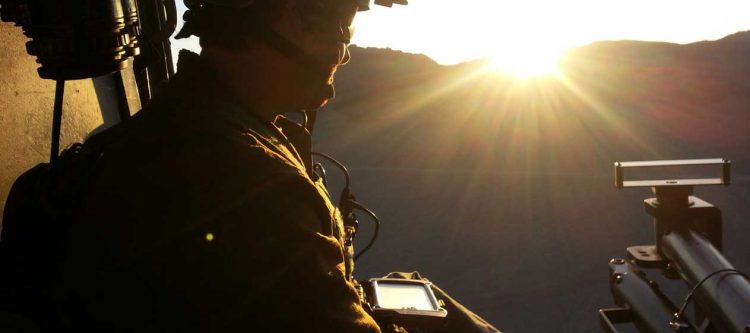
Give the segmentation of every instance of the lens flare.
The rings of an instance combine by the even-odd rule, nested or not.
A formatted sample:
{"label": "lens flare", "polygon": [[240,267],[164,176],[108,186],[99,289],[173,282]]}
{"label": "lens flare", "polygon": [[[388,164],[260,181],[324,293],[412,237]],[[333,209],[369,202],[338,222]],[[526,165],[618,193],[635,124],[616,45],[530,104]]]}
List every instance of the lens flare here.
{"label": "lens flare", "polygon": [[560,51],[540,49],[535,49],[514,49],[503,52],[499,52],[491,58],[486,67],[487,70],[510,75],[523,79],[558,74],[558,62],[562,57],[564,52]]}

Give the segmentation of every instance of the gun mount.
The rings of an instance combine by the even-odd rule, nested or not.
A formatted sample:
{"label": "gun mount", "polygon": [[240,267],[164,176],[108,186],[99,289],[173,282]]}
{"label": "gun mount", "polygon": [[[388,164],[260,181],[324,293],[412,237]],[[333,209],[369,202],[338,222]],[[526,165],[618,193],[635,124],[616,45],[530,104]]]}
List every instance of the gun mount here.
{"label": "gun mount", "polygon": [[[722,159],[699,159],[695,160],[683,160],[615,163],[615,180],[618,188],[633,187],[651,187],[656,197],[644,200],[645,211],[654,218],[656,245],[627,247],[627,259],[612,259],[609,264],[609,281],[614,300],[620,308],[599,310],[601,323],[605,331],[612,333],[618,332],[616,325],[631,323],[641,332],[733,332],[750,333],[750,282],[745,274],[737,270],[721,255],[722,241],[722,215],[718,208],[692,195],[695,186],[708,185],[730,185],[730,161]],[[625,173],[633,168],[686,167],[693,166],[720,166],[720,177],[710,178],[639,180],[625,180]],[[690,290],[680,307],[676,306],[654,281],[648,278],[646,269],[659,269],[667,278],[684,280]],[[691,317],[684,315],[690,300],[694,300],[695,315]]]}

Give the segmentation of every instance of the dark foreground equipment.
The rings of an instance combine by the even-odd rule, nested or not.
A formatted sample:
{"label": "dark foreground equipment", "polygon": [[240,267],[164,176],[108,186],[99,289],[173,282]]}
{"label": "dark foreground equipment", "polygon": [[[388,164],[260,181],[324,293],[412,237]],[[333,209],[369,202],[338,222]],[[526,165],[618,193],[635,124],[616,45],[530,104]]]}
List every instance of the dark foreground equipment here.
{"label": "dark foreground equipment", "polygon": [[[745,274],[735,269],[721,254],[722,242],[721,212],[718,208],[692,195],[694,187],[700,185],[728,185],[730,181],[730,162],[722,159],[687,160],[614,163],[617,188],[632,187],[651,187],[656,197],[644,200],[645,211],[654,218],[656,238],[656,245],[627,247],[627,259],[612,259],[609,264],[609,279],[614,301],[620,308],[599,310],[601,323],[606,332],[619,332],[618,328],[634,325],[641,332],[750,332],[750,282]],[[666,179],[658,180],[625,180],[626,173],[640,169],[703,167],[720,167],[720,176],[712,178]],[[682,303],[676,305],[658,285],[646,275],[647,271],[661,271],[668,279],[683,280],[687,285],[689,292]],[[689,316],[686,310],[692,300],[694,315]]]}

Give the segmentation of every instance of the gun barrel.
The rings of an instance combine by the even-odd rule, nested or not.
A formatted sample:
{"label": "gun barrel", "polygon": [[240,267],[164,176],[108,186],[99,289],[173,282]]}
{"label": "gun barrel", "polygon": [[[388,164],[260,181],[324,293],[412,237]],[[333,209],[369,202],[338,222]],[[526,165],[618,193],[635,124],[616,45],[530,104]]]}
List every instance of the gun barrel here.
{"label": "gun barrel", "polygon": [[742,275],[732,272],[719,273],[703,281],[707,277],[716,271],[734,268],[706,238],[692,230],[684,227],[664,235],[662,239],[662,252],[676,265],[686,282],[693,288],[699,283],[704,282],[695,290],[694,299],[698,306],[712,322],[720,332],[747,332],[747,327],[750,327],[750,282]]}
{"label": "gun barrel", "polygon": [[[674,333],[675,331],[669,324],[675,312],[675,308],[658,289],[655,284],[650,283],[639,271],[634,265],[624,259],[611,259],[610,264],[610,287],[616,303],[629,313],[627,322],[632,322],[641,332],[658,333]],[[611,310],[601,310],[599,314],[603,317],[602,324],[606,332],[618,332],[612,324],[617,321],[617,318],[610,318],[609,314],[617,313]]]}

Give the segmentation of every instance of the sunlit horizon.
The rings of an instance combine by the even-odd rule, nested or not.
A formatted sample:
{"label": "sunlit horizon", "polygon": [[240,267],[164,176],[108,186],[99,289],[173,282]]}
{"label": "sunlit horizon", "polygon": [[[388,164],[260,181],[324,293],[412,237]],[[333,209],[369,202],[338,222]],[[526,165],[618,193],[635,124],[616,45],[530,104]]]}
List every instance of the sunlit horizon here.
{"label": "sunlit horizon", "polygon": [[624,40],[657,41],[683,44],[706,40],[716,40],[736,32],[750,30],[750,1],[740,0],[695,1],[665,0],[657,2],[641,0],[630,1],[625,4],[587,0],[552,1],[548,0],[507,1],[489,0],[464,0],[459,3],[451,0],[410,0],[408,6],[388,8],[377,6],[359,15],[355,22],[357,30],[352,43],[365,47],[387,47],[408,52],[425,54],[440,64],[449,65],[481,58],[496,58],[504,54],[506,50],[535,52],[540,50],[560,54],[569,49],[599,41]]}
{"label": "sunlit horizon", "polygon": [[[490,69],[521,77],[544,75],[556,71],[555,63],[567,50],[599,41],[624,40],[657,41],[684,44],[706,40],[716,40],[737,32],[750,30],[750,1],[743,0],[691,1],[667,0],[656,2],[637,0],[622,4],[588,0],[571,0],[563,2],[546,0],[509,1],[487,0],[464,0],[459,3],[452,0],[409,0],[410,5],[388,8],[373,5],[370,11],[360,13],[355,20],[356,30],[352,43],[361,47],[389,48],[410,53],[424,54],[440,64],[449,65],[480,59],[491,59]],[[181,48],[200,51],[196,37],[174,42],[174,52]],[[177,7],[181,18],[185,8],[181,1]]]}

